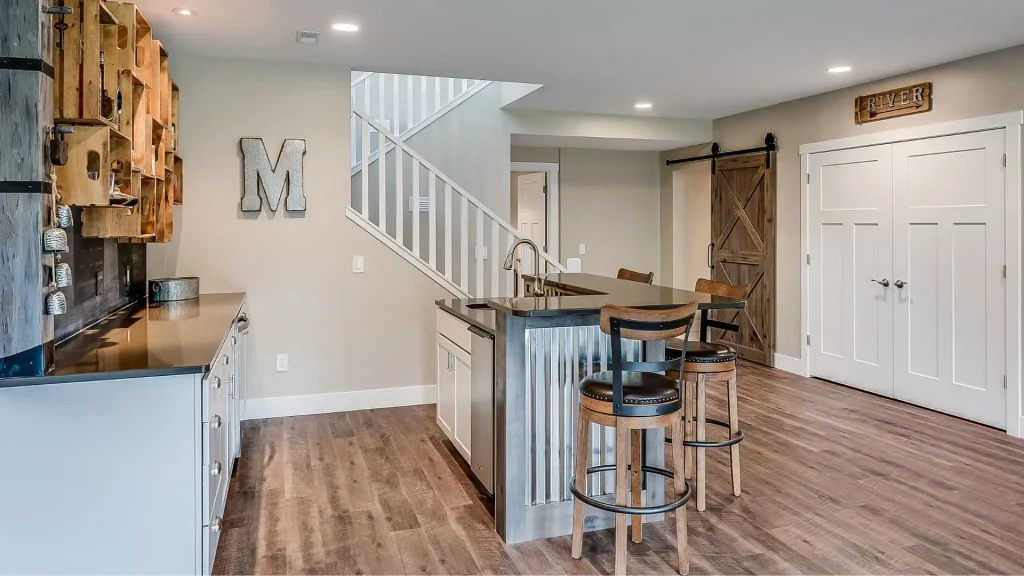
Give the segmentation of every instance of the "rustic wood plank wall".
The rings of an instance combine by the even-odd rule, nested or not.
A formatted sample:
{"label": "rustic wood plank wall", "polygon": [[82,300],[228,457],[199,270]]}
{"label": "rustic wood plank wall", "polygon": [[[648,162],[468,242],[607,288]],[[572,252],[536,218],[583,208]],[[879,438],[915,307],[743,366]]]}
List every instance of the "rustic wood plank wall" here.
{"label": "rustic wood plank wall", "polygon": [[[48,358],[52,358],[53,330],[52,318],[43,315],[43,300],[53,258],[41,254],[42,228],[49,223],[49,196],[38,193],[22,192],[0,193],[0,376],[37,375],[47,370]],[[47,182],[50,168],[45,152],[46,129],[53,119],[52,79],[40,71],[0,69],[0,182]],[[44,0],[4,0],[0,5],[0,57],[43,59],[47,63],[52,62],[51,17],[43,14]]]}

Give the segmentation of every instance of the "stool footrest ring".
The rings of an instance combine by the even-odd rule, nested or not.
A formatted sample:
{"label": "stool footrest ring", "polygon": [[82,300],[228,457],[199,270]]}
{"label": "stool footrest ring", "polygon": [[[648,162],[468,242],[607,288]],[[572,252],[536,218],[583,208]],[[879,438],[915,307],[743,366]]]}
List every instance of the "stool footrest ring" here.
{"label": "stool footrest ring", "polygon": [[[692,492],[689,482],[684,481],[685,489],[681,497],[674,501],[657,506],[637,507],[615,505],[594,498],[579,491],[576,487],[576,478],[574,474],[570,481],[569,488],[573,496],[585,504],[606,511],[619,514],[660,514],[675,510],[685,505],[692,497]],[[674,478],[674,474],[670,471],[663,468],[645,465],[641,467],[643,472],[656,474],[668,478]],[[615,464],[606,464],[587,468],[587,475],[600,472],[613,471],[617,468]]]}
{"label": "stool footrest ring", "polygon": [[[717,448],[728,447],[740,443],[744,438],[744,432],[740,430],[728,439],[720,441],[684,441],[683,445],[688,447],[703,448]],[[723,421],[712,419],[706,419],[705,423],[729,429],[730,425]],[[666,443],[672,443],[672,438],[665,438]]]}

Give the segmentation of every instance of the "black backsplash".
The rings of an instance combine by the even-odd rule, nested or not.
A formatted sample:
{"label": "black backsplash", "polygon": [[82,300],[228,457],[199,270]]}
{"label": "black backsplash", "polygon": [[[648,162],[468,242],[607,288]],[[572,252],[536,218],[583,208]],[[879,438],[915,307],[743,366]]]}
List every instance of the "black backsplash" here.
{"label": "black backsplash", "polygon": [[[119,243],[114,239],[82,238],[82,212],[80,208],[73,208],[74,226],[69,232],[70,252],[61,256],[61,261],[70,264],[74,281],[71,287],[63,289],[68,303],[68,312],[54,318],[55,338],[58,342],[74,334],[114,311],[146,296],[146,244]],[[126,282],[130,268],[130,284]]]}

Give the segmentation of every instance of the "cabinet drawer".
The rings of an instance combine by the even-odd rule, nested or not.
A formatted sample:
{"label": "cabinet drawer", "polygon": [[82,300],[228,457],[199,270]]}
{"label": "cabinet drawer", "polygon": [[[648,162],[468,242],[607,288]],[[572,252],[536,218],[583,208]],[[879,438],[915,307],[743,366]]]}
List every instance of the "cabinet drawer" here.
{"label": "cabinet drawer", "polygon": [[471,351],[472,336],[468,329],[468,324],[445,311],[439,308],[437,311],[437,332],[468,353]]}

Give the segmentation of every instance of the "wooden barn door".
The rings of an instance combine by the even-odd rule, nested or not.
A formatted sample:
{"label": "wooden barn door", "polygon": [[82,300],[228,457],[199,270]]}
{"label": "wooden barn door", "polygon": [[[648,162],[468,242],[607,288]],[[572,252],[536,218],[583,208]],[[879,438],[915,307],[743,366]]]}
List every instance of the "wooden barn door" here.
{"label": "wooden barn door", "polygon": [[738,333],[712,329],[709,334],[709,340],[733,346],[741,358],[772,366],[774,358],[775,322],[775,192],[774,153],[770,168],[763,153],[719,159],[712,179],[711,234],[714,243],[711,248],[712,280],[735,285],[749,284],[746,309],[740,310],[717,310],[712,313],[712,318],[737,324],[741,327]]}

